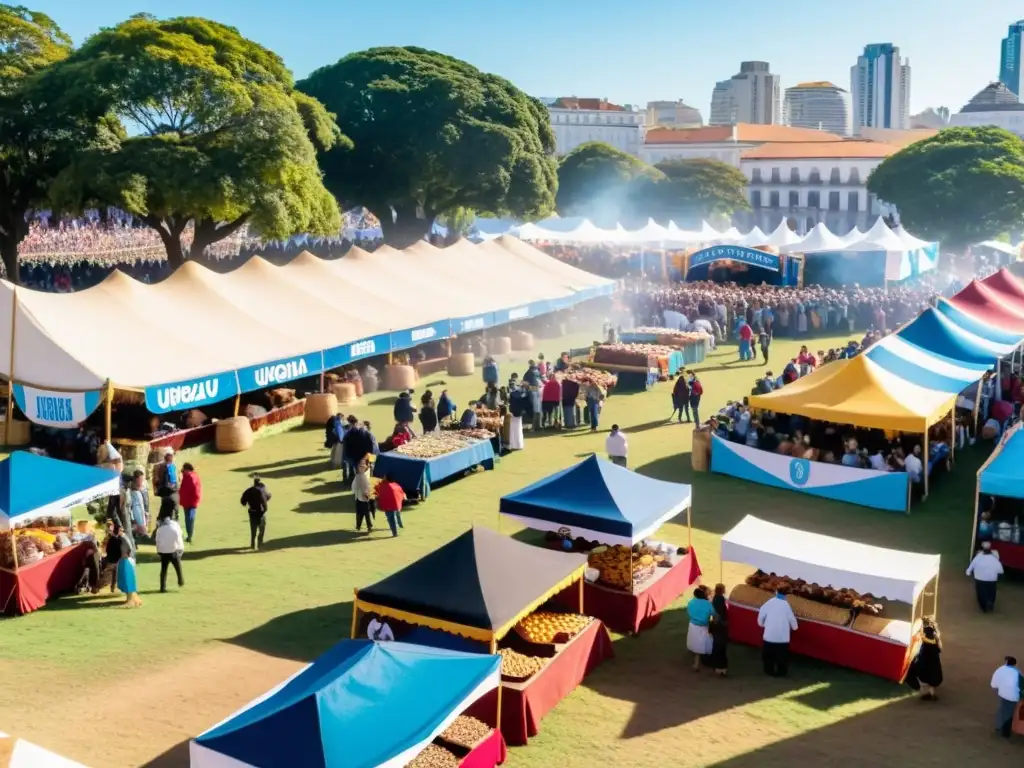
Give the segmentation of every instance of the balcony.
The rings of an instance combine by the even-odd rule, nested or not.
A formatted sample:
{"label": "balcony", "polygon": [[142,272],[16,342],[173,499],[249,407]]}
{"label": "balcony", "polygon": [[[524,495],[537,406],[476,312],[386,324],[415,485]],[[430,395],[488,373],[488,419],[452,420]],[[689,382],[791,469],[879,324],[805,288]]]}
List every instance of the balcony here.
{"label": "balcony", "polygon": [[781,187],[804,188],[862,188],[866,186],[866,180],[831,182],[825,178],[814,182],[804,179],[797,181],[793,181],[787,177],[778,180],[762,179],[758,181],[752,180],[748,181],[749,186],[756,188],[759,187],[772,188]]}

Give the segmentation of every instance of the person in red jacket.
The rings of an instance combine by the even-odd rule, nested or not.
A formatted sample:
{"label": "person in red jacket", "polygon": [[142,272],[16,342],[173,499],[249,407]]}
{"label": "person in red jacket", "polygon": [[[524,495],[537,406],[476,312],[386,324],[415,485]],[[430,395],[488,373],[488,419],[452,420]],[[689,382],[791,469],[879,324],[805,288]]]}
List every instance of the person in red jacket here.
{"label": "person in red jacket", "polygon": [[399,528],[403,528],[401,516],[402,505],[406,498],[404,490],[387,473],[375,489],[377,509],[384,512],[393,537],[397,537]]}
{"label": "person in red jacket", "polygon": [[557,376],[551,376],[544,384],[542,390],[542,426],[561,427],[561,409],[562,385]]}
{"label": "person in red jacket", "polygon": [[201,481],[192,464],[186,462],[182,468],[183,472],[179,490],[179,502],[185,513],[186,543],[192,544],[195,521],[197,510],[201,502],[202,490]]}

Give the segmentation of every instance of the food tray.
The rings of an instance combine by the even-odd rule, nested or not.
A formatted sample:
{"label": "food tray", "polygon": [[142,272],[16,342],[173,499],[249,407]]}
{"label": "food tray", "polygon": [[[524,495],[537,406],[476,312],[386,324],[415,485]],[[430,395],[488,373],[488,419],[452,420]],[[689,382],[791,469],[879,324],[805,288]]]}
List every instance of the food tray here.
{"label": "food tray", "polygon": [[[485,741],[493,736],[494,730],[488,726],[489,729],[487,733],[479,738],[475,743],[468,745],[445,738],[444,732],[435,739],[436,743],[452,752],[461,759],[481,745]],[[483,721],[479,721],[483,725],[487,726]],[[471,718],[477,721],[478,718]]]}

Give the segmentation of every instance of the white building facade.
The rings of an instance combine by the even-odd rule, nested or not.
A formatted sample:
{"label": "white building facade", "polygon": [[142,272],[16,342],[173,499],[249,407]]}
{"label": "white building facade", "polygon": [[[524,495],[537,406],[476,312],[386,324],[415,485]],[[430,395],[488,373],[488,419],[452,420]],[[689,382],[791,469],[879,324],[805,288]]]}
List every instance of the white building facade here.
{"label": "white building facade", "polygon": [[740,123],[761,124],[780,124],[782,120],[780,76],[771,73],[768,62],[748,61],[741,63],[740,72],[728,80],[716,82],[712,97],[709,125],[724,125]]}
{"label": "white building facade", "polygon": [[994,126],[1003,128],[1019,136],[1024,137],[1024,105],[1019,102],[1017,97],[1002,81],[989,84],[971,99],[960,112],[951,116],[949,125],[971,127]]}
{"label": "white building facade", "polygon": [[815,129],[819,128],[841,136],[849,136],[851,128],[851,111],[849,94],[846,90],[831,83],[822,81],[803,83],[785,90],[784,109],[784,124],[796,127]]}
{"label": "white building facade", "polygon": [[853,133],[858,134],[861,127],[909,129],[911,74],[910,59],[901,59],[899,48],[890,43],[868,44],[851,70],[851,93],[853,125]]}
{"label": "white building facade", "polygon": [[606,99],[564,97],[555,100],[548,108],[552,127],[556,141],[556,154],[565,155],[582,144],[592,141],[604,142],[634,156],[639,156],[645,120],[645,113],[627,106],[621,106],[609,103]]}

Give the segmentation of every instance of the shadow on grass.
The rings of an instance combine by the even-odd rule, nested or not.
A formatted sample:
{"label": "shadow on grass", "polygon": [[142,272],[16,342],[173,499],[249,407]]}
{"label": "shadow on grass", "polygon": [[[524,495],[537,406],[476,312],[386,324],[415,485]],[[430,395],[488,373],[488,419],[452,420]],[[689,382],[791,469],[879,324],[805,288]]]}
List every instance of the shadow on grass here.
{"label": "shadow on grass", "polygon": [[[332,530],[312,532],[277,538],[273,537],[272,520],[270,523],[268,537],[258,552],[250,551],[247,545],[248,537],[248,528],[240,529],[239,541],[242,543],[237,547],[227,547],[204,550],[187,550],[183,560],[183,566],[187,574],[188,563],[211,558],[235,556],[259,557],[261,553],[285,550],[327,547],[356,542],[373,541],[375,537],[369,537],[365,533],[352,530]],[[138,563],[159,563],[159,556],[152,552],[138,552]],[[386,529],[386,522],[382,528],[375,526],[375,531]],[[349,510],[340,509],[341,513]]]}
{"label": "shadow on grass", "polygon": [[329,465],[328,457],[325,452],[322,456],[308,456],[298,459],[262,466],[238,468],[233,471],[250,475],[258,474],[263,481],[315,476],[324,473],[341,471],[332,469]]}
{"label": "shadow on grass", "polygon": [[189,741],[185,740],[142,765],[142,768],[188,768],[190,764]]}
{"label": "shadow on grass", "polygon": [[232,644],[272,656],[306,663],[310,662],[341,640],[349,637],[352,614],[352,600],[344,602],[309,608],[278,616],[263,624],[225,641]]}

